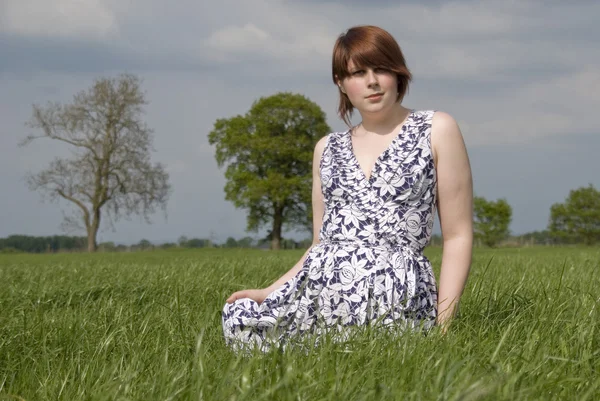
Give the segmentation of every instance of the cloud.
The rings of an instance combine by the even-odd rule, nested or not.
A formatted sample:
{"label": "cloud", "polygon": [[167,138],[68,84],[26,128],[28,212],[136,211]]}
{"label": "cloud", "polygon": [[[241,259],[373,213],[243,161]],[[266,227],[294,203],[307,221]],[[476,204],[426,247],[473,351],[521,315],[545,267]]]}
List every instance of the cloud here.
{"label": "cloud", "polygon": [[0,74],[5,73],[19,76],[37,74],[41,74],[45,72],[72,73],[86,72],[103,73],[113,70],[123,70],[133,68],[143,68],[145,64],[143,57],[132,52],[127,52],[124,48],[99,42],[91,44],[84,41],[62,40],[58,38],[37,38],[22,36],[0,36]]}
{"label": "cloud", "polygon": [[[290,25],[284,26],[263,21],[263,26],[258,26],[251,22],[240,26],[229,26],[212,32],[204,42],[208,50],[205,54],[212,60],[227,64],[238,64],[252,62],[263,63],[267,61],[285,64],[288,70],[315,70],[322,65],[319,61],[329,56],[333,42],[333,35],[315,29],[308,32],[301,32],[304,27]],[[274,17],[279,19],[279,14]]]}
{"label": "cloud", "polygon": [[241,51],[241,52],[252,51],[261,48],[268,39],[271,36],[263,30],[250,23],[248,23],[243,26],[228,26],[213,32],[205,42],[208,46],[218,50]]}
{"label": "cloud", "polygon": [[[591,51],[596,45],[589,39],[599,7],[585,2],[548,9],[533,1],[515,3],[458,1],[421,4],[414,2],[387,2],[367,7],[328,2],[324,3],[256,0],[248,4],[225,0],[219,6],[185,0],[177,8],[152,0],[131,0],[126,8],[108,0],[88,0],[80,3],[92,8],[99,6],[118,19],[118,40],[89,43],[27,37],[0,37],[0,54],[7,55],[0,60],[0,71],[49,70],[59,72],[90,72],[106,74],[112,71],[189,71],[223,78],[224,87],[251,84],[262,91],[291,89],[295,85],[301,87],[329,85],[330,53],[337,34],[357,23],[376,23],[389,30],[400,41],[416,81],[407,99],[409,105],[447,110],[464,123],[464,132],[474,144],[482,145],[508,141],[525,141],[562,132],[574,126],[580,133],[595,130],[595,122],[582,118],[598,100],[598,94],[589,90],[586,82],[594,82],[597,72],[591,66],[600,64],[600,53]],[[330,88],[326,88],[306,93],[320,98]],[[560,107],[567,98],[569,107]],[[506,123],[511,123],[511,130],[505,130]],[[11,0],[8,4],[21,4]]]}
{"label": "cloud", "polygon": [[600,87],[600,68],[595,66],[584,66],[578,71],[542,82],[534,82],[516,91],[512,97],[503,99],[495,108],[488,112],[486,121],[475,125],[472,130],[483,134],[482,142],[486,144],[502,142],[507,143],[518,143],[531,142],[537,139],[568,135],[573,132],[580,134],[597,134],[599,126],[596,120],[588,117],[595,114],[600,106],[600,95],[596,92],[589,89]]}
{"label": "cloud", "polygon": [[466,139],[468,146],[481,148],[504,144],[515,146],[545,141],[544,146],[549,146],[559,138],[573,134],[597,134],[599,128],[597,120],[588,117],[594,114],[600,105],[600,95],[589,88],[600,86],[600,68],[593,66],[583,66],[577,70],[542,79],[492,90],[490,86],[482,85],[478,93],[476,89],[460,92],[461,84],[455,85],[460,91],[452,92],[446,89],[435,89],[435,82],[420,87],[414,90],[416,94],[410,103],[438,109],[449,112],[456,118]]}
{"label": "cloud", "polygon": [[[557,78],[546,82],[535,82],[525,89],[521,95],[527,101],[532,103],[537,102],[544,109],[550,109],[555,112],[562,110],[570,112],[582,111],[587,115],[591,115],[593,110],[597,110],[600,105],[600,97],[596,89],[600,87],[600,66],[596,65],[582,65],[580,69],[571,75],[563,76]],[[585,105],[583,109],[579,106],[574,106],[572,102],[576,100],[578,105]],[[556,107],[547,107],[552,104]]]}
{"label": "cloud", "polygon": [[[124,60],[143,69],[202,68],[209,66],[243,66],[269,77],[277,68],[302,73],[321,73],[328,70],[332,47],[337,35],[352,25],[373,23],[389,30],[408,53],[409,66],[417,66],[422,77],[502,81],[515,70],[538,74],[574,65],[574,58],[583,55],[591,62],[599,61],[590,50],[594,45],[595,19],[600,7],[588,1],[543,7],[536,1],[509,2],[473,1],[432,2],[425,5],[411,1],[400,2],[380,1],[362,7],[353,2],[303,2],[256,0],[249,2],[225,0],[218,4],[182,0],[175,5],[155,0],[130,0],[124,3],[113,0],[4,0],[1,21],[5,33],[37,39],[40,46],[30,43],[30,48],[57,50],[66,58],[79,59],[75,64],[83,66],[90,55],[88,65],[93,69],[99,59],[114,60],[116,66]],[[96,40],[84,49],[58,40],[75,38],[80,42]],[[19,49],[14,37],[5,38],[9,46]],[[277,63],[274,69],[263,68],[265,62]],[[559,52],[555,47],[558,42],[562,45]],[[44,56],[44,63],[53,56]],[[0,47],[3,39],[0,27]],[[1,61],[13,65],[16,61]]]}
{"label": "cloud", "polygon": [[27,36],[74,38],[72,39],[87,38],[101,39],[116,35],[118,31],[116,16],[102,0],[4,0],[0,6],[0,30],[6,33]]}

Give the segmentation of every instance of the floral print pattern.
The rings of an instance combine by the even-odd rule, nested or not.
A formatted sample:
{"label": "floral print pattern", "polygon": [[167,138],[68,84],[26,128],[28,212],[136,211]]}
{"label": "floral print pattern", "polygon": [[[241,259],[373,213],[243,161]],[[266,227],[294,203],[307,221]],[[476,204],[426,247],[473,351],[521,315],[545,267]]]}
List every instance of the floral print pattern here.
{"label": "floral print pattern", "polygon": [[225,342],[236,351],[257,347],[265,352],[274,346],[283,347],[295,336],[307,333],[318,335],[327,331],[343,333],[346,326],[375,325],[418,328],[433,326],[437,313],[437,288],[430,262],[423,254],[423,249],[429,241],[432,233],[436,201],[436,175],[430,140],[433,111],[412,111],[398,134],[377,160],[369,178],[365,176],[354,154],[350,131],[329,133],[320,164],[321,185],[325,203],[325,209],[318,243],[312,246],[300,272],[272,293],[260,304],[247,298],[225,305],[221,313]]}

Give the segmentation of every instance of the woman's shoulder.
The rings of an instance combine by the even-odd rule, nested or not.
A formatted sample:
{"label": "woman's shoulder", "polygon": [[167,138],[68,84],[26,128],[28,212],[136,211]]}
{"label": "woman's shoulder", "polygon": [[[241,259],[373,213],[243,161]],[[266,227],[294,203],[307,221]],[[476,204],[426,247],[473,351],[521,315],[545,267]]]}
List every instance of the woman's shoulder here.
{"label": "woman's shoulder", "polygon": [[457,125],[455,118],[450,114],[444,111],[436,110],[431,110],[432,125],[435,125],[439,127],[445,128],[452,127]]}
{"label": "woman's shoulder", "polygon": [[336,148],[342,146],[344,142],[348,137],[349,130],[344,131],[335,131],[331,132],[319,139],[315,146],[315,154],[320,155],[327,151],[333,151],[332,148]]}
{"label": "woman's shoulder", "polygon": [[331,134],[332,133],[328,134],[319,139],[315,146],[315,153],[322,154],[326,146],[328,141]]}
{"label": "woman's shoulder", "polygon": [[457,146],[464,146],[464,140],[458,124],[455,118],[449,113],[442,111],[436,111],[432,114],[431,123],[431,141],[432,149],[435,155],[439,154],[440,151],[444,151],[446,149],[453,149]]}
{"label": "woman's shoulder", "polygon": [[320,148],[325,148],[330,143],[335,142],[339,142],[339,141],[344,139],[348,134],[349,130],[345,130],[347,131],[334,131],[330,132],[326,135],[319,139],[316,146]]}
{"label": "woman's shoulder", "polygon": [[440,126],[444,126],[450,124],[454,124],[456,123],[453,117],[447,112],[435,109],[413,109],[413,114],[417,120]]}
{"label": "woman's shoulder", "polygon": [[435,110],[431,115],[431,130],[432,140],[436,137],[442,137],[440,138],[451,136],[451,137],[462,136],[457,122],[455,118],[450,114],[446,112]]}
{"label": "woman's shoulder", "polygon": [[447,112],[434,109],[425,109],[423,110],[413,110],[413,114],[415,119],[418,123],[424,123],[431,126],[431,130],[432,134],[447,131],[454,131],[459,127],[454,117]]}
{"label": "woman's shoulder", "polygon": [[319,156],[320,157],[328,146],[328,145],[332,139],[337,133],[335,132],[331,132],[326,135],[320,138],[317,142],[315,146],[314,151],[315,155]]}

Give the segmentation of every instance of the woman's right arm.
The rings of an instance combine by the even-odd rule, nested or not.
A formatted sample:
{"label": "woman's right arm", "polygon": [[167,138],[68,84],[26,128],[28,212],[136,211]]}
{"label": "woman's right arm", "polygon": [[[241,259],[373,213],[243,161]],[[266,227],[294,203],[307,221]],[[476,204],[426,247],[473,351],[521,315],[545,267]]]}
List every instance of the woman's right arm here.
{"label": "woman's right arm", "polygon": [[311,248],[319,242],[319,235],[322,225],[324,210],[324,201],[321,188],[320,169],[320,161],[324,150],[327,137],[323,137],[318,142],[315,147],[313,158],[312,173],[312,200],[313,222],[313,237],[312,246],[308,249],[297,263],[287,272],[270,286],[263,289],[252,289],[239,291],[234,293],[227,299],[226,303],[233,303],[235,300],[243,298],[251,298],[260,304],[272,292],[284,284],[300,272]]}

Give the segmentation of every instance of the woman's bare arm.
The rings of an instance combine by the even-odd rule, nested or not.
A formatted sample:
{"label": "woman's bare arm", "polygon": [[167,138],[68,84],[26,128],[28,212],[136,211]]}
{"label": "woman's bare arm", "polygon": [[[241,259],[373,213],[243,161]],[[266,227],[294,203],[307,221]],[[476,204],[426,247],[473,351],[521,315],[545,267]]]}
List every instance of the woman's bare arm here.
{"label": "woman's bare arm", "polygon": [[459,128],[454,119],[446,113],[435,112],[432,123],[432,146],[436,165],[437,179],[437,197],[438,209],[443,239],[443,251],[438,296],[438,323],[445,327],[454,315],[466,283],[470,268],[472,255],[473,231],[473,215],[472,211],[473,197],[471,169],[463,138]]}
{"label": "woman's bare arm", "polygon": [[[319,233],[322,225],[324,209],[324,201],[321,189],[320,171],[319,167],[321,158],[326,142],[326,137],[322,137],[318,142],[315,147],[313,158],[312,173],[313,178],[312,189],[313,230],[313,240],[312,245],[319,243]],[[271,293],[296,275],[301,270],[303,265],[310,250],[310,247],[295,265],[287,272],[270,286],[259,290],[244,290],[233,293],[226,301],[231,303],[238,299],[245,298],[251,298],[260,303]]]}
{"label": "woman's bare arm", "polygon": [[[312,198],[313,220],[313,240],[312,245],[319,243],[319,232],[322,225],[324,209],[324,202],[322,193],[319,167],[321,158],[325,145],[326,137],[324,137],[316,144],[313,159],[312,173],[313,177],[312,181]],[[310,247],[295,265],[279,279],[266,289],[269,293],[275,290],[292,278],[300,271],[307,256],[310,250]]]}

